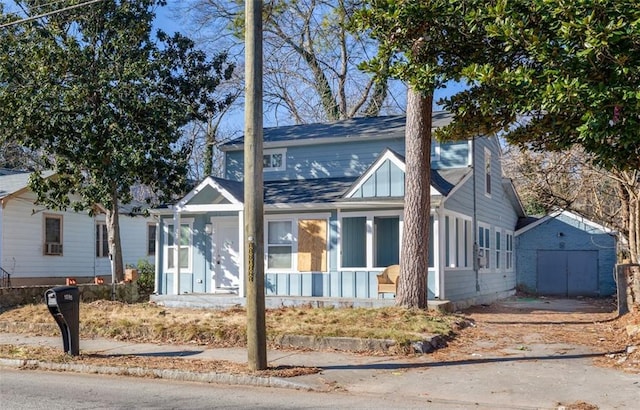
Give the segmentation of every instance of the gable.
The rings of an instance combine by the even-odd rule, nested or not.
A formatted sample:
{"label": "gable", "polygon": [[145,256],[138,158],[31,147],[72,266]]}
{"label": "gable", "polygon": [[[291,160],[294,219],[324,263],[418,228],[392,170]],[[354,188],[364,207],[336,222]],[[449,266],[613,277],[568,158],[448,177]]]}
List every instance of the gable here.
{"label": "gable", "polygon": [[395,197],[404,197],[404,187],[405,183],[404,176],[404,170],[397,164],[389,159],[385,159],[377,168],[374,168],[372,173],[359,184],[354,191],[350,193],[349,198]]}
{"label": "gable", "polygon": [[210,185],[205,185],[202,190],[198,192],[198,194],[192,197],[185,205],[192,205],[215,204],[230,204],[231,202],[229,198],[225,197],[222,193]]}
{"label": "gable", "polygon": [[[344,196],[345,199],[376,198],[400,198],[404,197],[405,191],[405,166],[404,157],[390,149],[386,149],[361,177],[357,179],[353,185]],[[460,181],[459,174],[464,175],[468,173],[468,168],[460,168],[462,169],[440,170],[431,169],[431,179],[430,196],[436,196],[440,195],[446,196],[455,186]]]}
{"label": "gable", "polygon": [[522,227],[515,232],[516,236],[518,236],[530,231],[534,230],[538,227],[545,224],[561,224],[565,226],[569,226],[573,228],[593,235],[604,234],[611,234],[613,231],[603,226],[572,212],[564,210],[565,211],[556,211],[536,220],[531,220],[530,223]]}
{"label": "gable", "polygon": [[[206,177],[198,186],[193,189],[175,205],[174,209],[180,212],[205,212],[212,211],[241,210],[243,206],[242,201],[242,182],[229,181],[218,178]],[[163,211],[156,210],[157,214]]]}

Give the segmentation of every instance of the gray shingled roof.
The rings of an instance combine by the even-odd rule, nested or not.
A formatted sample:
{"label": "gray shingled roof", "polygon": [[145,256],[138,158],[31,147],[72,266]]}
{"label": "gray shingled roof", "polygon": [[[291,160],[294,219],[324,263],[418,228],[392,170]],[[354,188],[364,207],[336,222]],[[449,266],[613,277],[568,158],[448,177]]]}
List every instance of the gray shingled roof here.
{"label": "gray shingled roof", "polygon": [[[328,178],[301,180],[271,181],[264,181],[264,204],[270,204],[329,203],[342,200],[344,195],[352,186],[358,178],[352,177],[341,177],[339,178]],[[445,196],[470,172],[470,167],[445,170],[431,170],[431,184]],[[217,178],[213,178],[215,182],[232,194],[239,201],[244,203],[244,191],[243,182],[234,181]]]}
{"label": "gray shingled roof", "polygon": [[471,167],[465,167],[463,168],[458,168],[431,170],[431,185],[439,191],[444,196],[448,196],[455,186],[459,184],[466,175],[471,172]]}
{"label": "gray shingled roof", "polygon": [[[405,133],[406,116],[384,116],[382,117],[372,117],[356,118],[326,123],[319,123],[267,128],[263,129],[263,142],[268,143],[289,143],[297,141],[306,141],[314,139],[343,138],[403,138]],[[451,122],[452,116],[449,112],[439,111],[433,113],[433,127],[438,128]],[[245,141],[243,136],[222,145],[222,149],[239,149]]]}
{"label": "gray shingled roof", "polygon": [[[7,172],[7,173],[0,174],[0,199],[6,197],[23,189],[27,187],[28,185],[29,178],[31,174],[30,172],[26,172],[16,173]],[[46,171],[42,173],[42,177],[47,178],[55,173],[52,171]]]}
{"label": "gray shingled roof", "polygon": [[240,202],[244,202],[244,187],[243,182],[241,182],[215,177],[211,177],[218,185],[229,192],[234,198]]}
{"label": "gray shingled roof", "polygon": [[341,199],[344,194],[351,186],[356,179],[353,177],[343,177],[339,178],[329,178],[302,180],[282,181],[269,181],[264,183],[265,199],[265,204],[275,204],[282,203],[289,204],[312,203],[326,203]]}

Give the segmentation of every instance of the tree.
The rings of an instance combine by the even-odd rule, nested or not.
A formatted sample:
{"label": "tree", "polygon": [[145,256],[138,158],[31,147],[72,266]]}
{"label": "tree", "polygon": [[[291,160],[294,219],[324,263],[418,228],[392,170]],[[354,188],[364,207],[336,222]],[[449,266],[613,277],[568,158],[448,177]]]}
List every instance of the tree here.
{"label": "tree", "polygon": [[408,83],[408,96],[405,152],[406,158],[404,229],[402,237],[401,272],[398,283],[397,304],[408,307],[427,308],[427,285],[430,202],[430,151],[432,135],[432,107],[434,91],[445,86],[448,80],[459,78],[459,70],[465,66],[467,60],[482,51],[482,37],[479,32],[474,33],[463,18],[467,12],[466,2],[453,2],[446,0],[366,0],[364,9],[358,14],[358,25],[356,29],[369,30],[370,35],[380,43],[378,56],[363,66],[382,75],[387,73]]}
{"label": "tree", "polygon": [[[275,113],[276,118],[285,122],[301,123],[338,120],[360,116],[376,116],[383,110],[389,93],[389,83],[386,75],[384,80],[378,81],[357,69],[357,65],[376,52],[377,43],[363,34],[348,31],[354,11],[359,7],[360,0],[274,0],[265,3],[263,15],[264,39],[264,101]],[[238,0],[217,1],[205,0],[190,0],[181,7],[196,25],[203,40],[214,39],[216,44],[223,42],[229,47],[231,55],[241,55],[244,27],[243,2]]]}
{"label": "tree", "polygon": [[[106,207],[109,249],[113,258],[116,279],[121,281],[123,273],[118,217],[118,205],[131,202],[131,187],[139,184],[147,186],[162,202],[185,190],[187,159],[191,146],[181,141],[181,129],[192,121],[205,119],[205,113],[216,112],[230,103],[228,98],[215,99],[215,92],[220,83],[230,77],[234,66],[227,63],[225,54],[219,54],[210,59],[195,48],[191,40],[177,33],[171,37],[160,31],[154,40],[151,35],[154,7],[164,5],[165,1],[145,0],[106,0],[98,3],[51,15],[47,18],[11,26],[0,33],[0,134],[4,140],[14,142],[30,151],[43,151],[42,166],[57,171],[57,179],[44,179],[37,173],[29,183],[41,204],[57,209],[92,210],[96,203]],[[18,2],[27,15],[44,13],[61,8],[63,3],[43,1]],[[13,20],[19,17],[2,15],[2,21]]]}
{"label": "tree", "polygon": [[594,165],[593,160],[578,145],[560,152],[537,152],[530,150],[521,150],[511,146],[503,157],[503,168],[507,174],[511,176],[528,213],[539,214],[558,209],[565,209],[573,211],[587,218],[598,222],[614,230],[619,236],[620,259],[628,259],[637,264],[640,253],[640,233],[637,228],[638,214],[638,197],[640,193],[640,171],[621,171],[613,169],[609,170]]}
{"label": "tree", "polygon": [[474,61],[461,73],[470,80],[468,90],[451,98],[446,106],[455,113],[456,121],[444,132],[450,139],[470,136],[467,124],[474,123],[491,132],[502,131],[507,140],[527,149],[561,151],[576,146],[582,147],[595,164],[608,170],[610,176],[615,178],[621,204],[626,204],[620,217],[624,218],[632,259],[637,261],[640,226],[638,206],[638,172],[640,168],[640,11],[636,0],[586,0],[570,2],[495,0],[489,5],[484,2],[476,7],[474,12],[467,15],[467,23],[487,33],[484,58]]}
{"label": "tree", "polygon": [[469,135],[466,124],[476,122],[491,130],[503,130],[510,142],[541,150],[561,150],[576,145],[582,146],[600,166],[624,170],[640,170],[640,10],[636,0],[597,0],[563,1],[496,0],[481,3],[467,17],[467,23],[487,32],[486,57],[471,64],[462,73],[471,81],[469,90],[452,98],[447,106],[456,114],[456,120],[447,132],[453,137]]}

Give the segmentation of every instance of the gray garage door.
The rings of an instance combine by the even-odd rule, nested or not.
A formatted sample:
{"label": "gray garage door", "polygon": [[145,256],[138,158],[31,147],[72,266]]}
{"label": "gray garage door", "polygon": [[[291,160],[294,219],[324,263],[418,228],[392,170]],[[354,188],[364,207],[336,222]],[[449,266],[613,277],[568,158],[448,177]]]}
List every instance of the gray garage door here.
{"label": "gray garage door", "polygon": [[598,296],[598,251],[569,251],[555,250],[553,251],[537,251],[537,292],[542,295],[565,296]]}

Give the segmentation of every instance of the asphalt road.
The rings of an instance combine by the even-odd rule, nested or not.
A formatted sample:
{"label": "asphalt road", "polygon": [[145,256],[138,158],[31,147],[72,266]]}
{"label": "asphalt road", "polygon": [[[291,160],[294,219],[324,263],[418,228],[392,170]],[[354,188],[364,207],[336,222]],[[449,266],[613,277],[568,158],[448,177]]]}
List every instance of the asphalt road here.
{"label": "asphalt road", "polygon": [[[353,394],[339,392],[323,393],[271,388],[218,385],[123,377],[113,377],[82,374],[47,372],[0,368],[0,406],[5,410],[26,410],[45,409],[49,410],[88,409],[330,409],[385,409],[410,408],[457,409],[487,409],[496,407],[452,401],[432,401],[416,398],[409,399],[396,395],[380,396],[361,393]],[[518,407],[497,407],[504,408],[522,408]]]}

